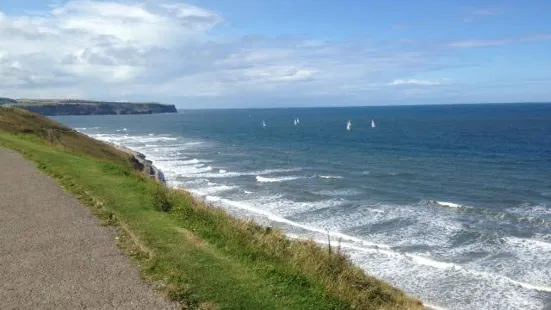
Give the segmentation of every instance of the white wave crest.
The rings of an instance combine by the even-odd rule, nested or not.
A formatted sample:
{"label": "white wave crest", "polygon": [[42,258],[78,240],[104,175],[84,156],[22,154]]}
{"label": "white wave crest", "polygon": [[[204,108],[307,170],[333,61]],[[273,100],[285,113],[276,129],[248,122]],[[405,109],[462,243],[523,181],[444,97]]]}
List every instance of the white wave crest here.
{"label": "white wave crest", "polygon": [[195,159],[188,160],[184,160],[180,162],[183,164],[189,165],[191,164],[208,163],[213,162],[209,160],[208,160],[193,158]]}
{"label": "white wave crest", "polygon": [[275,177],[271,178],[259,176],[256,176],[256,180],[259,182],[264,183],[272,183],[288,181],[295,180],[300,178],[302,177],[295,176],[291,176]]}
{"label": "white wave crest", "polygon": [[341,179],[344,177],[340,176],[326,175],[318,175],[319,178],[326,179]]}
{"label": "white wave crest", "polygon": [[262,209],[256,208],[247,203],[236,201],[231,200],[223,198],[219,200],[226,205],[243,210],[247,211],[264,216],[271,221],[286,224],[295,227],[327,236],[332,237],[330,238],[352,241],[365,246],[373,247],[377,249],[390,249],[389,245],[373,243],[358,237],[352,236],[338,232],[333,232],[329,231],[319,228],[302,224],[285,218],[272,213]]}

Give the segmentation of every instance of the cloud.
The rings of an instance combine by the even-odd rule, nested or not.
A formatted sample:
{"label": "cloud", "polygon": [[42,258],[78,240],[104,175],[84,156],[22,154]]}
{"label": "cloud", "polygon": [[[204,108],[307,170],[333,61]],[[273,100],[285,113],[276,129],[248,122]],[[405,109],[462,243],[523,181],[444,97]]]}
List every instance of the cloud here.
{"label": "cloud", "polygon": [[387,84],[392,86],[401,85],[423,85],[428,86],[435,85],[439,85],[449,80],[448,78],[440,78],[442,79],[434,80],[429,80],[409,79],[396,79],[389,83]]}
{"label": "cloud", "polygon": [[385,86],[383,81],[394,75],[404,75],[441,66],[437,55],[427,49],[409,49],[406,42],[386,43],[362,41],[331,42],[309,38],[283,37],[271,38],[255,35],[221,40],[210,34],[223,22],[223,17],[212,11],[190,5],[161,2],[70,1],[39,14],[7,15],[0,12],[0,93],[17,97],[40,96],[65,97],[69,94],[80,94],[86,97],[107,99],[152,97],[162,101],[169,98],[240,96],[280,96],[286,92],[300,96],[314,96],[363,95]]}
{"label": "cloud", "polygon": [[543,41],[551,40],[551,34],[539,34],[537,35],[532,35],[523,37],[515,38],[509,38],[490,40],[469,40],[457,41],[451,42],[447,44],[448,47],[457,48],[464,48],[485,47],[498,46],[512,44],[517,44],[526,42]]}
{"label": "cloud", "polygon": [[[167,1],[79,1],[73,0],[36,14],[8,15],[0,12],[0,95],[18,97],[68,97],[113,100],[156,100],[202,107],[203,102],[217,102],[218,106],[231,102],[279,102],[291,97],[318,102],[316,98],[354,98],[363,102],[386,100],[405,100],[437,88],[413,86],[448,85],[445,79],[395,79],[401,77],[433,76],[435,71],[471,65],[457,56],[458,50],[445,49],[438,43],[422,43],[410,40],[391,40],[377,41],[366,39],[330,41],[312,37],[267,37],[253,33],[242,37],[219,36],[216,32],[224,22],[224,17],[213,11],[195,6]],[[482,44],[478,41],[451,42],[450,47],[473,47]],[[548,39],[546,33],[522,39],[535,41]]]}
{"label": "cloud", "polygon": [[452,42],[448,44],[449,47],[460,48],[481,47],[497,46],[502,45],[510,44],[515,42],[515,40],[511,39],[501,39],[499,40],[468,40]]}
{"label": "cloud", "polygon": [[[151,67],[163,62],[162,57],[164,51],[181,47],[200,38],[221,21],[220,17],[212,12],[184,4],[157,5],[134,3],[101,2],[83,1],[69,1],[65,5],[57,7],[42,15],[8,16],[0,12],[0,57],[1,61],[0,74],[4,88],[11,86],[32,86],[39,87],[46,83],[54,83],[60,73],[64,77],[73,76],[75,85],[82,83],[128,82],[147,72]],[[41,77],[33,79],[28,77]]]}

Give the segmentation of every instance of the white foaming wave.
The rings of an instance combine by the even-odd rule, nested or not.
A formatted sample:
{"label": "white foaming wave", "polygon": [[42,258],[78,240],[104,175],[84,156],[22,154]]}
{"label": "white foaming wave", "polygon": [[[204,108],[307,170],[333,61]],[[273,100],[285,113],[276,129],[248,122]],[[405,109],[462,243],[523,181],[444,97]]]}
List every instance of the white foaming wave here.
{"label": "white foaming wave", "polygon": [[203,183],[210,183],[208,179],[202,179],[199,178],[195,179],[187,180],[180,183],[187,185],[191,185]]}
{"label": "white foaming wave", "polygon": [[410,258],[416,263],[422,265],[433,267],[439,269],[460,269],[463,268],[459,265],[452,263],[440,261],[429,258],[425,256],[412,254],[406,254],[404,255]]}
{"label": "white foaming wave", "polygon": [[237,201],[233,201],[228,199],[221,198],[217,200],[228,206],[251,212],[256,214],[261,215],[273,222],[282,223],[294,227],[317,233],[339,239],[351,241],[361,244],[365,246],[369,246],[378,248],[383,249],[390,249],[389,245],[373,243],[363,239],[338,232],[334,232],[302,224],[285,218],[262,209],[256,208],[246,203],[241,202]]}
{"label": "white foaming wave", "polygon": [[514,237],[510,236],[511,237],[504,237],[505,242],[510,246],[524,248],[541,250],[549,252],[550,255],[551,253],[551,243],[535,239],[523,238]]}
{"label": "white foaming wave", "polygon": [[[425,208],[420,204],[406,205],[383,204],[375,202],[361,201],[350,211],[327,214],[325,213],[309,214],[305,220],[310,224],[332,230],[348,230],[352,229],[369,235],[386,244],[409,247],[413,246],[440,247],[449,247],[452,238],[463,230],[462,224],[456,221],[454,217],[444,210],[437,208]],[[391,229],[382,229],[387,223],[395,226]]]}
{"label": "white foaming wave", "polygon": [[206,167],[194,167],[195,169],[194,173],[198,174],[199,173],[208,172],[213,170],[212,166],[208,166]]}
{"label": "white foaming wave", "polygon": [[437,204],[441,206],[443,206],[453,208],[459,208],[463,207],[463,205],[450,202],[440,201],[433,201]]}
{"label": "white foaming wave", "polygon": [[527,204],[523,204],[514,208],[510,208],[505,211],[522,216],[530,217],[535,218],[547,218],[551,217],[551,207],[542,204],[536,205]]}
{"label": "white foaming wave", "polygon": [[319,178],[324,179],[341,179],[344,177],[340,176],[326,175],[318,175]]}
{"label": "white foaming wave", "polygon": [[[207,160],[194,158],[194,159],[189,160],[185,160],[179,161],[181,163],[185,165],[190,165],[202,163],[208,163],[212,162],[211,160]],[[178,162],[176,161],[175,161],[176,163]]]}
{"label": "white foaming wave", "polygon": [[[391,250],[365,247],[339,241],[338,246],[344,250],[351,250],[367,254],[388,257],[377,259],[373,256],[353,255],[352,259],[363,257],[360,261],[369,262],[365,268],[376,275],[385,278],[390,277],[395,285],[402,286],[405,279],[401,277],[395,279],[396,275],[406,276],[410,285],[417,286],[424,281],[411,281],[411,279],[441,279],[450,284],[449,279],[462,278],[466,280],[465,285],[473,285],[470,279],[474,277],[479,280],[471,293],[490,291],[500,289],[504,293],[515,286],[529,290],[525,293],[516,290],[513,295],[509,292],[507,301],[500,298],[487,301],[488,296],[481,294],[479,302],[484,301],[489,303],[485,305],[468,303],[469,305],[457,306],[453,308],[470,309],[494,309],[496,304],[507,305],[517,304],[522,306],[512,308],[533,309],[541,308],[534,294],[528,291],[540,291],[549,292],[549,287],[522,282],[500,275],[468,269],[458,264],[435,260],[426,256],[408,253],[402,253]],[[425,302],[423,303],[431,309],[447,309],[437,305]],[[289,237],[304,240],[309,238],[289,233]],[[328,239],[314,239],[315,243],[328,244]],[[441,288],[441,280],[434,280],[434,288]],[[405,272],[390,273],[397,267],[403,268]],[[431,294],[436,295],[444,293],[429,289]],[[449,304],[450,298],[444,298],[440,297],[441,301]],[[432,268],[433,272],[416,266],[425,266]],[[462,288],[455,282],[458,280],[451,280],[457,289]],[[408,262],[415,265],[403,266]],[[477,287],[484,287],[478,290]]]}
{"label": "white foaming wave", "polygon": [[177,141],[178,139],[174,137],[156,136],[134,136],[130,135],[112,134],[95,134],[91,136],[97,139],[112,142],[117,142],[122,144],[129,143],[150,143],[168,141]]}
{"label": "white foaming wave", "polygon": [[256,178],[257,182],[266,183],[276,183],[280,182],[296,180],[301,178],[303,177],[297,176],[287,176],[268,178],[269,177],[256,176]]}
{"label": "white foaming wave", "polygon": [[292,169],[269,169],[257,171],[247,171],[241,172],[227,171],[223,173],[218,173],[206,174],[202,175],[203,177],[212,178],[226,178],[230,177],[251,176],[258,176],[267,175],[275,173],[280,173],[298,171],[302,170],[299,168],[294,168]]}
{"label": "white foaming wave", "polygon": [[346,189],[322,190],[314,192],[312,192],[319,195],[330,196],[355,196],[361,194],[362,192],[361,190],[353,188],[348,188]]}
{"label": "white foaming wave", "polygon": [[212,183],[211,183],[207,185],[209,185],[210,186],[193,189],[188,190],[194,194],[201,196],[209,196],[215,193],[230,191],[238,188],[237,186],[223,185]]}
{"label": "white foaming wave", "polygon": [[252,200],[240,201],[277,215],[283,217],[287,217],[292,216],[302,218],[304,213],[319,210],[337,208],[349,203],[348,201],[340,198],[316,201],[294,201],[283,198],[279,195],[274,195],[270,196],[256,197]]}
{"label": "white foaming wave", "polygon": [[221,169],[219,169],[219,173],[222,174],[227,173],[227,170]]}
{"label": "white foaming wave", "polygon": [[200,145],[205,143],[201,141],[191,141],[193,142],[188,142],[184,143],[184,145],[189,146],[196,145]]}
{"label": "white foaming wave", "polygon": [[[369,253],[376,253],[394,257],[402,255],[409,258],[417,264],[432,267],[443,270],[451,269],[489,279],[509,282],[511,284],[517,285],[527,289],[547,292],[551,292],[551,286],[539,285],[518,281],[506,276],[487,272],[470,269],[455,263],[439,261],[422,255],[407,253],[402,253],[395,251],[358,247],[344,243],[339,246],[357,250]],[[319,243],[328,243],[328,241],[319,239],[321,240],[313,240]]]}

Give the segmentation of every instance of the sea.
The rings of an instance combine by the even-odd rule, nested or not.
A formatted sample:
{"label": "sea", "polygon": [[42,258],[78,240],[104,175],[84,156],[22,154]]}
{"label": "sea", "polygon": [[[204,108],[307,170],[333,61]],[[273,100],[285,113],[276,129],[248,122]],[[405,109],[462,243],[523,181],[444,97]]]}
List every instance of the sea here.
{"label": "sea", "polygon": [[331,242],[368,273],[390,283],[435,309],[551,309],[551,104],[524,104],[439,105],[332,108],[181,110],[176,114],[54,117],[60,122],[98,139],[129,147],[142,153],[163,171],[170,186],[189,190],[199,198],[236,216],[283,229],[290,238],[315,240],[323,245]]}

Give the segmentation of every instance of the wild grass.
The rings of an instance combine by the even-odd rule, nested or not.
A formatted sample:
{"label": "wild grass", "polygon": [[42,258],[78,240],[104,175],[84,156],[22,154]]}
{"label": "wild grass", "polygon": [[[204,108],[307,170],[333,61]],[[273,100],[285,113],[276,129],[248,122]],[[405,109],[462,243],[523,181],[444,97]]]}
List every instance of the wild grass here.
{"label": "wild grass", "polygon": [[102,160],[124,164],[134,164],[131,156],[107,144],[89,137],[72,129],[66,127],[50,119],[22,109],[2,106],[0,109],[0,131],[16,134],[28,134],[36,136],[51,143],[55,147],[71,151],[77,154],[90,156]]}
{"label": "wild grass", "polygon": [[89,206],[107,224],[113,224],[119,228],[121,246],[141,267],[144,277],[171,298],[180,302],[184,309],[421,309],[423,304],[385,283],[365,274],[335,247],[321,247],[313,241],[291,241],[281,231],[234,218],[223,211],[199,201],[186,192],[164,188],[137,172],[124,160],[108,161],[102,156],[97,157],[85,152],[79,153],[74,147],[62,148],[34,133],[16,134],[0,132],[0,144],[18,151],[37,163],[39,167],[59,180],[62,185]]}

